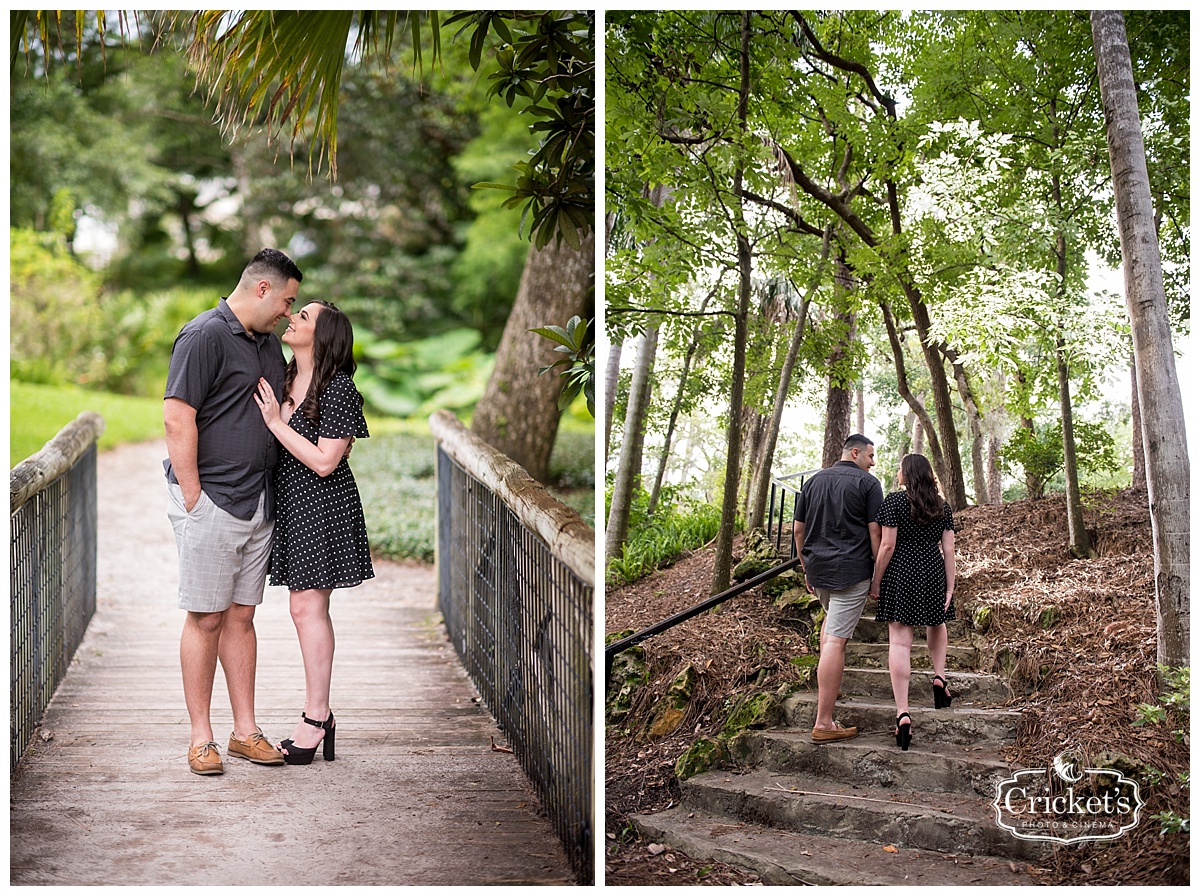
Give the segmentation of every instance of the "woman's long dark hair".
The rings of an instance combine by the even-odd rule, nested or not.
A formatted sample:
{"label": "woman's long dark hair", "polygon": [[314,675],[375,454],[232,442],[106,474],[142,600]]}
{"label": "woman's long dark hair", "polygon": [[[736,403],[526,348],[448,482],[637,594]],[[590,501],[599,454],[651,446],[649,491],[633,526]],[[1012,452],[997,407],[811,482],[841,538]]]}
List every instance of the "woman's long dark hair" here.
{"label": "woman's long dark hair", "polygon": [[927,458],[919,454],[908,454],[902,458],[900,465],[901,474],[910,506],[910,514],[913,521],[919,525],[929,525],[943,518],[945,502],[938,489],[932,468]]}
{"label": "woman's long dark hair", "polygon": [[[317,316],[314,328],[313,349],[313,374],[307,393],[297,410],[314,423],[320,422],[319,398],[336,373],[343,371],[352,377],[357,367],[353,354],[353,329],[348,317],[333,304],[323,300],[313,300],[323,308]],[[287,364],[285,380],[285,394],[289,394],[297,372],[295,357]]]}

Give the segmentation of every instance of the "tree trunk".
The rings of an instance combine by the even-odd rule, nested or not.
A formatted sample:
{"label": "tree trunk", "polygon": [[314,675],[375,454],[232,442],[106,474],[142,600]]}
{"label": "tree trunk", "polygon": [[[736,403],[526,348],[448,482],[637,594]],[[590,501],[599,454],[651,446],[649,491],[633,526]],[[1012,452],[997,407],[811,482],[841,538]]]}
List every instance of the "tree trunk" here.
{"label": "tree trunk", "polygon": [[898,447],[897,458],[902,458],[912,450],[912,437],[916,420],[916,416],[910,407],[905,416],[901,441]]}
{"label": "tree trunk", "polygon": [[[905,281],[903,287],[913,313],[918,338],[930,377],[942,461],[941,480],[946,499],[956,511],[967,506],[959,443],[954,421],[948,381],[939,351],[931,341],[931,324],[926,306],[917,287]],[[928,432],[932,442],[932,428]]]}
{"label": "tree trunk", "polygon": [[762,465],[762,455],[765,445],[766,432],[769,425],[769,418],[759,411],[749,407],[744,407],[742,436],[743,452],[743,480],[739,495],[745,495],[741,511],[744,519],[748,518],[754,481]]}
{"label": "tree trunk", "polygon": [[850,434],[851,406],[852,395],[849,389],[836,385],[831,382],[827,390],[825,413],[825,432],[822,456],[822,467],[828,467],[840,460],[846,440]]}
{"label": "tree trunk", "polygon": [[604,421],[605,425],[604,438],[604,458],[606,464],[611,452],[611,434],[616,394],[619,382],[620,366],[620,361],[622,350],[622,343],[609,344],[606,362],[604,406]]}
{"label": "tree trunk", "polygon": [[650,384],[658,338],[658,325],[653,325],[644,335],[641,341],[629,391],[620,455],[615,475],[605,539],[606,558],[622,556],[628,534],[633,497],[640,483],[643,443],[650,393]]}
{"label": "tree trunk", "polygon": [[798,319],[791,338],[776,392],[772,415],[766,435],[762,461],[751,487],[751,500],[746,523],[747,529],[759,528],[763,526],[770,485],[770,475],[783,413],[803,335],[810,299],[807,295],[802,303]]}
{"label": "tree trunk", "polygon": [[951,361],[957,387],[964,406],[966,420],[971,439],[972,470],[976,505],[988,504],[988,482],[984,461],[983,444],[984,440],[981,414],[964,367],[954,352],[948,350],[948,356]]}
{"label": "tree trunk", "polygon": [[990,433],[988,439],[988,466],[987,470],[988,482],[989,503],[996,504],[1003,504],[1003,484],[1001,472],[1000,460],[1002,449],[1002,440],[996,433]]}
{"label": "tree trunk", "polygon": [[[698,326],[693,333],[693,338],[686,353],[667,428],[664,438],[664,442],[648,504],[648,512],[653,514],[656,509],[669,458],[678,419],[682,406],[693,357],[699,346],[701,333]],[[708,301],[712,294],[701,305],[701,314],[705,311]]]}
{"label": "tree trunk", "polygon": [[1136,369],[1131,360],[1130,370],[1131,384],[1131,396],[1132,464],[1131,487],[1136,490],[1143,490],[1147,488],[1146,471],[1145,448],[1143,439],[1141,415]]}
{"label": "tree trunk", "polygon": [[[880,300],[880,306],[893,355],[894,364],[897,375],[898,391],[916,418],[916,433],[914,438],[913,453],[924,454],[924,437],[928,432],[929,448],[929,459],[943,489],[947,489],[948,477],[945,457],[941,449],[936,430],[926,408],[924,400],[913,393],[908,382],[903,347],[891,308],[885,300]],[[944,495],[949,501],[949,494]]]}
{"label": "tree trunk", "polygon": [[[648,512],[653,514],[656,509],[668,461],[676,427],[684,399],[686,386],[694,357],[699,348],[703,329],[698,326],[693,329],[693,336],[686,353],[665,436],[664,442],[648,504]],[[709,303],[716,293],[715,288],[705,296],[699,310],[701,315],[705,313]]]}
{"label": "tree trunk", "polygon": [[[741,203],[744,163],[739,157],[735,170],[732,197],[733,226],[735,231],[739,276],[738,304],[735,319],[734,350],[727,442],[726,465],[721,523],[716,540],[711,593],[716,594],[729,589],[732,569],[732,548],[736,525],[741,462],[740,426],[744,391],[744,376],[746,356],[747,324],[751,292],[752,261],[751,250]],[[746,132],[750,86],[749,55],[750,29],[750,13],[743,10],[741,18],[741,43],[739,57],[740,79],[737,118],[741,134]]]}
{"label": "tree trunk", "polygon": [[476,406],[471,429],[476,435],[522,466],[538,482],[545,482],[560,419],[558,400],[562,384],[558,375],[538,375],[540,368],[553,364],[560,356],[553,343],[529,330],[550,324],[562,326],[576,314],[586,320],[594,316],[594,238],[589,234],[578,251],[552,242],[540,250],[531,247],[516,298],[497,352],[495,366],[483,397]]}
{"label": "tree trunk", "polygon": [[1066,503],[1068,526],[1068,547],[1074,557],[1081,559],[1095,558],[1096,554],[1091,538],[1085,527],[1078,475],[1078,470],[1073,429],[1073,413],[1070,395],[1069,373],[1065,350],[1065,341],[1060,332],[1056,345],[1056,362],[1060,397],[1065,478],[1066,482]]}
{"label": "tree trunk", "polygon": [[1091,19],[1107,133],[1125,277],[1126,300],[1130,316],[1146,457],[1146,474],[1154,544],[1159,662],[1174,668],[1190,663],[1190,472],[1182,398],[1176,368],[1138,110],[1123,14],[1119,11],[1091,11]]}

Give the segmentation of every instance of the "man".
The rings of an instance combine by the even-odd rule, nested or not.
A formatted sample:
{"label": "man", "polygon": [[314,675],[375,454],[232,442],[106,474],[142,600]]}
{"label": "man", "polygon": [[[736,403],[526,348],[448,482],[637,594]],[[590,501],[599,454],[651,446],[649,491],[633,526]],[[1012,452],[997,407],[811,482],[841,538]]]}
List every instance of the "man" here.
{"label": "man", "polygon": [[283,398],[285,369],[281,343],[272,328],[291,311],[303,274],[289,257],[276,249],[264,249],[247,264],[233,293],[183,327],[172,349],[163,409],[168,455],[164,463],[170,498],[168,511],[177,540],[180,567],[179,606],[187,612],[180,643],[180,661],[191,730],[189,769],[199,775],[217,775],[224,770],[209,718],[217,659],[224,670],[233,714],[233,730],[228,745],[228,752],[261,764],[284,764],[284,757],[264,736],[255,721],[254,698],[257,646],[253,615],[264,594],[274,523],[272,476],[278,449],[253,398],[260,376]]}
{"label": "man", "polygon": [[794,517],[794,540],[809,591],[817,596],[826,612],[820,639],[820,655],[817,670],[818,702],[812,737],[813,743],[826,743],[855,737],[859,730],[855,727],[844,727],[832,717],[843,673],[845,649],[866,602],[882,531],[875,519],[884,498],[878,480],[869,472],[875,461],[874,442],[857,433],[846,439],[841,459],[830,467],[817,472],[805,482],[798,497]]}

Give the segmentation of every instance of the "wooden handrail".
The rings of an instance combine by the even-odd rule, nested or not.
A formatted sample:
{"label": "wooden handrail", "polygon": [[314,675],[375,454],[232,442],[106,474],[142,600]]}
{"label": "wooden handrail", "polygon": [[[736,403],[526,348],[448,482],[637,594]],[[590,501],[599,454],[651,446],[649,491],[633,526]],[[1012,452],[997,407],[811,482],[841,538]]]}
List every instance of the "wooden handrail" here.
{"label": "wooden handrail", "polygon": [[575,510],[558,501],[520,465],[472,433],[450,411],[438,410],[429,418],[433,435],[446,453],[505,501],[524,526],[537,534],[557,557],[590,587],[595,587],[595,532]]}
{"label": "wooden handrail", "polygon": [[104,417],[92,411],[83,411],[60,431],[35,454],[19,463],[10,473],[10,513],[15,513],[44,487],[69,471],[74,465],[99,439],[105,428]]}

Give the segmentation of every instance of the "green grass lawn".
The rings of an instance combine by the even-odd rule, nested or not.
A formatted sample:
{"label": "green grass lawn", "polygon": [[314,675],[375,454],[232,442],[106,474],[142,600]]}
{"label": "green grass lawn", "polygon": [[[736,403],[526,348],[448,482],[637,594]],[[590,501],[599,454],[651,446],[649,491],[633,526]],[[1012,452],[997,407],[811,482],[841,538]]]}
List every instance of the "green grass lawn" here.
{"label": "green grass lawn", "polygon": [[[373,550],[381,557],[433,561],[435,540],[434,517],[436,497],[435,443],[426,421],[368,417],[371,438],[357,441],[350,460],[360,489]],[[162,399],[115,395],[68,387],[56,387],[10,382],[10,467],[33,454],[84,409],[103,415],[107,424],[99,443],[101,451],[119,444],[163,437]],[[549,490],[562,502],[575,508],[594,528],[594,427],[565,417],[551,462],[552,484]]]}
{"label": "green grass lawn", "polygon": [[97,412],[105,419],[105,429],[99,441],[100,450],[104,450],[123,443],[163,437],[163,403],[161,399],[116,395],[77,388],[28,384],[10,381],[10,468],[37,452],[65,426],[85,410]]}

